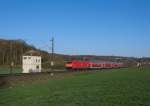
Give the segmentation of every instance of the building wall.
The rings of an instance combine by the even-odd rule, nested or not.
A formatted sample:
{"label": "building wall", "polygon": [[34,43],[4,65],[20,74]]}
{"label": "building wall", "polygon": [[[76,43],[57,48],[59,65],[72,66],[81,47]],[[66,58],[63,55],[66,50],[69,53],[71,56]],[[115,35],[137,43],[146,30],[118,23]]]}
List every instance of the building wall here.
{"label": "building wall", "polygon": [[41,72],[41,56],[23,56],[23,60],[22,58],[23,62],[22,60],[23,73],[37,72]]}

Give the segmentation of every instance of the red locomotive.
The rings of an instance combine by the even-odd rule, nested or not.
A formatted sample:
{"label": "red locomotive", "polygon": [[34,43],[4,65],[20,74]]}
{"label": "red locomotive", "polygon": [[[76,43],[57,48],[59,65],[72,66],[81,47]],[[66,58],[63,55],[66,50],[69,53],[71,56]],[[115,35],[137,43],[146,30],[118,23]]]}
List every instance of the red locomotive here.
{"label": "red locomotive", "polygon": [[75,70],[80,69],[78,70],[83,69],[106,69],[115,68],[119,68],[124,67],[124,64],[120,62],[110,62],[106,61],[108,62],[104,61],[98,62],[82,61],[70,61],[72,62],[68,62],[65,66],[67,69],[71,69]]}

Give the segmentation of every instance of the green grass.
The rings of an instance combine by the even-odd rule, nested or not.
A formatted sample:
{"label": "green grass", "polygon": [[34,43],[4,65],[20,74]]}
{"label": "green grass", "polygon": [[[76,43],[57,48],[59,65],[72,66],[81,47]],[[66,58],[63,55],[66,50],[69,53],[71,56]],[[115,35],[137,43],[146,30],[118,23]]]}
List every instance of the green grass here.
{"label": "green grass", "polygon": [[0,89],[0,105],[5,106],[150,106],[150,69],[146,68],[142,69],[131,68],[129,69],[113,69],[113,70],[97,72],[93,74],[80,74],[73,76],[66,77],[62,79],[61,78],[53,79],[49,79],[48,81],[42,82],[35,82],[31,84],[21,85],[21,84],[11,88]]}
{"label": "green grass", "polygon": [[[0,74],[9,74],[10,72],[10,67],[6,66],[0,66]],[[22,72],[21,68],[13,68],[13,73],[21,73]]]}

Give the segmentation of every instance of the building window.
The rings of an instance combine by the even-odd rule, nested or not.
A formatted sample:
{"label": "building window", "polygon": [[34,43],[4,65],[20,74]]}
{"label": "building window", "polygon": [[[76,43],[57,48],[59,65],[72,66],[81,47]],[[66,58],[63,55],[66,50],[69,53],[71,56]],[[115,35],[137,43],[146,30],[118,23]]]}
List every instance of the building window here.
{"label": "building window", "polygon": [[38,66],[37,64],[36,69],[39,69],[39,65]]}
{"label": "building window", "polygon": [[28,58],[26,57],[24,57],[24,60]]}
{"label": "building window", "polygon": [[28,57],[28,59],[31,59],[31,57]]}

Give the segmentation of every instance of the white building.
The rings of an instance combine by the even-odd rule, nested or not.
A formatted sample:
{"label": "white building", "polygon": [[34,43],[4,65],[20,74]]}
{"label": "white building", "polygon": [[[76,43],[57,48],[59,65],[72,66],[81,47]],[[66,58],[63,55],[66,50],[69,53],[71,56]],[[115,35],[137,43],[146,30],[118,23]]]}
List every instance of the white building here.
{"label": "white building", "polygon": [[41,56],[25,55],[24,54],[22,61],[23,74],[24,73],[30,73],[37,72],[41,72]]}

